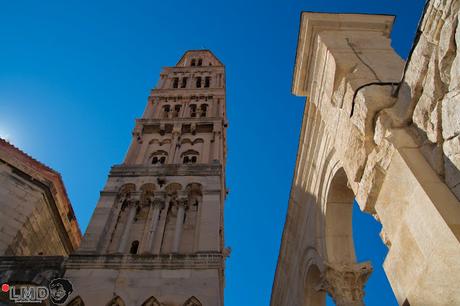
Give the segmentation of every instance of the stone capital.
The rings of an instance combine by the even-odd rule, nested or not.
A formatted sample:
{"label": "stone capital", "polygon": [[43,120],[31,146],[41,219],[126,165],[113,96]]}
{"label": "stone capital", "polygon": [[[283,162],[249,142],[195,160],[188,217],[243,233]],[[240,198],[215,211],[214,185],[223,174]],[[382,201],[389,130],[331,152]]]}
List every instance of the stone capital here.
{"label": "stone capital", "polygon": [[322,275],[321,283],[318,289],[327,291],[332,297],[338,306],[352,306],[364,305],[362,300],[364,296],[364,286],[372,271],[372,267],[369,261],[364,263],[350,264],[335,264],[327,263],[325,264],[326,268]]}
{"label": "stone capital", "polygon": [[155,194],[155,195],[151,204],[155,207],[159,207],[161,209],[163,208],[165,204],[166,198],[164,194],[162,195]]}

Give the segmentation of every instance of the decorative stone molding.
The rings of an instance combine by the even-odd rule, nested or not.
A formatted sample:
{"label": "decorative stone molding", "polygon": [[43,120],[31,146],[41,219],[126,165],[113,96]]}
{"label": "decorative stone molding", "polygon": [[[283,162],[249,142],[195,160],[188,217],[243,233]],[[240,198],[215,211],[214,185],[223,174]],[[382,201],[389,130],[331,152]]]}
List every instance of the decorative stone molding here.
{"label": "decorative stone molding", "polygon": [[119,165],[113,166],[108,177],[128,177],[151,176],[157,177],[178,176],[220,176],[222,171],[222,166],[218,164],[214,165],[206,164],[191,164],[187,165],[183,164],[172,164],[161,167],[138,165]]}
{"label": "decorative stone molding", "polygon": [[104,255],[71,255],[65,262],[65,269],[133,269],[137,270],[164,269],[204,269],[223,268],[223,255],[217,252],[214,253],[208,252],[206,253],[185,255],[179,254],[157,255],[127,255],[118,254]]}

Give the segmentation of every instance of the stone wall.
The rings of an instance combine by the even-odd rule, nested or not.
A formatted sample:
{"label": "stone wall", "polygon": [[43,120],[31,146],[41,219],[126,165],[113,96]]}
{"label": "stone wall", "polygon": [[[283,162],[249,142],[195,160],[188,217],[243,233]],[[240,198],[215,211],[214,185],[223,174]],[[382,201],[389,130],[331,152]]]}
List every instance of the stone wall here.
{"label": "stone wall", "polygon": [[460,40],[459,12],[460,2],[453,0],[438,0],[429,2],[418,32],[418,39],[407,67],[402,90],[410,91],[410,103],[406,105],[408,117],[421,145],[421,149],[425,157],[433,168],[445,181],[448,186],[459,200],[460,197],[460,55],[457,50]]}
{"label": "stone wall", "polygon": [[32,256],[43,255],[68,255],[79,245],[81,234],[72,208],[65,192],[64,186],[58,173],[37,161],[0,138],[0,255]]}

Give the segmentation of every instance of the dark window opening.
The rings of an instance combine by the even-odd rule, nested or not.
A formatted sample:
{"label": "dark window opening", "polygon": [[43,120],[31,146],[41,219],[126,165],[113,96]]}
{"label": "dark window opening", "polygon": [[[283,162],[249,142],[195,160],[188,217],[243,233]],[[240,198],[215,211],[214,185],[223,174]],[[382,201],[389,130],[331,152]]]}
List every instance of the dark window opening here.
{"label": "dark window opening", "polygon": [[186,164],[195,164],[197,161],[197,155],[187,155],[183,157],[183,163]]}
{"label": "dark window opening", "polygon": [[173,88],[178,88],[179,80],[179,78],[173,78]]}
{"label": "dark window opening", "polygon": [[201,108],[200,117],[206,117],[207,113],[207,106],[206,104],[202,104],[200,108]]}
{"label": "dark window opening", "polygon": [[203,61],[201,60],[203,59],[198,59],[197,67],[198,66],[202,66]]}
{"label": "dark window opening", "polygon": [[173,115],[174,118],[179,116],[180,111],[181,107],[181,105],[175,105]]}
{"label": "dark window opening", "polygon": [[156,156],[155,155],[152,159],[152,164],[157,164],[159,161],[158,157]]}
{"label": "dark window opening", "polygon": [[185,78],[182,78],[181,87],[182,88],[186,88],[187,82],[187,77],[183,77]]}
{"label": "dark window opening", "polygon": [[138,249],[139,245],[139,241],[136,240],[132,242],[130,250],[130,254],[137,254]]}
{"label": "dark window opening", "polygon": [[168,118],[169,117],[169,113],[171,109],[170,106],[171,105],[164,105],[163,108],[164,114],[164,118]]}
{"label": "dark window opening", "polygon": [[196,117],[197,113],[196,115],[197,108],[195,104],[191,104],[193,105],[190,105],[190,117]]}
{"label": "dark window opening", "polygon": [[211,78],[209,77],[205,77],[205,82],[204,87],[206,88],[210,87],[210,82]]}
{"label": "dark window opening", "polygon": [[196,66],[196,61],[197,60],[193,59],[191,61],[191,66]]}
{"label": "dark window opening", "polygon": [[166,160],[166,158],[167,157],[163,156],[162,157],[161,156],[159,160],[160,164],[164,164]]}
{"label": "dark window opening", "polygon": [[201,84],[202,80],[201,77],[197,77],[196,80],[196,86],[197,88],[201,88]]}

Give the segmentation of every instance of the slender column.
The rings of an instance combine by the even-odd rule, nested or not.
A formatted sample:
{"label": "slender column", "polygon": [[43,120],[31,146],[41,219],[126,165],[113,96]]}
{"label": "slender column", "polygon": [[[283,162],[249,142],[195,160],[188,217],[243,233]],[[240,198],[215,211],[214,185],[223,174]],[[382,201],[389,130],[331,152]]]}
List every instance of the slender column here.
{"label": "slender column", "polygon": [[120,242],[118,249],[118,253],[125,253],[126,246],[132,224],[134,220],[134,218],[136,214],[137,205],[137,201],[133,200],[129,200],[128,205],[128,216],[125,227],[124,227]]}
{"label": "slender column", "polygon": [[144,249],[144,253],[153,253],[154,241],[156,230],[158,226],[159,221],[160,211],[164,208],[165,200],[165,193],[161,191],[161,194],[157,193],[156,197],[154,198],[150,208],[152,211],[151,217],[149,220],[148,229],[145,247]]}
{"label": "slender column", "polygon": [[175,233],[172,252],[174,253],[178,253],[182,235],[184,218],[185,210],[187,203],[187,198],[183,197],[182,197],[180,198],[179,198],[176,205],[178,206],[177,211],[177,215],[175,229]]}
{"label": "slender column", "polygon": [[326,264],[326,269],[322,276],[322,283],[319,289],[326,290],[332,297],[337,306],[363,306],[364,286],[372,271],[372,267],[369,261],[364,263],[354,264]]}

